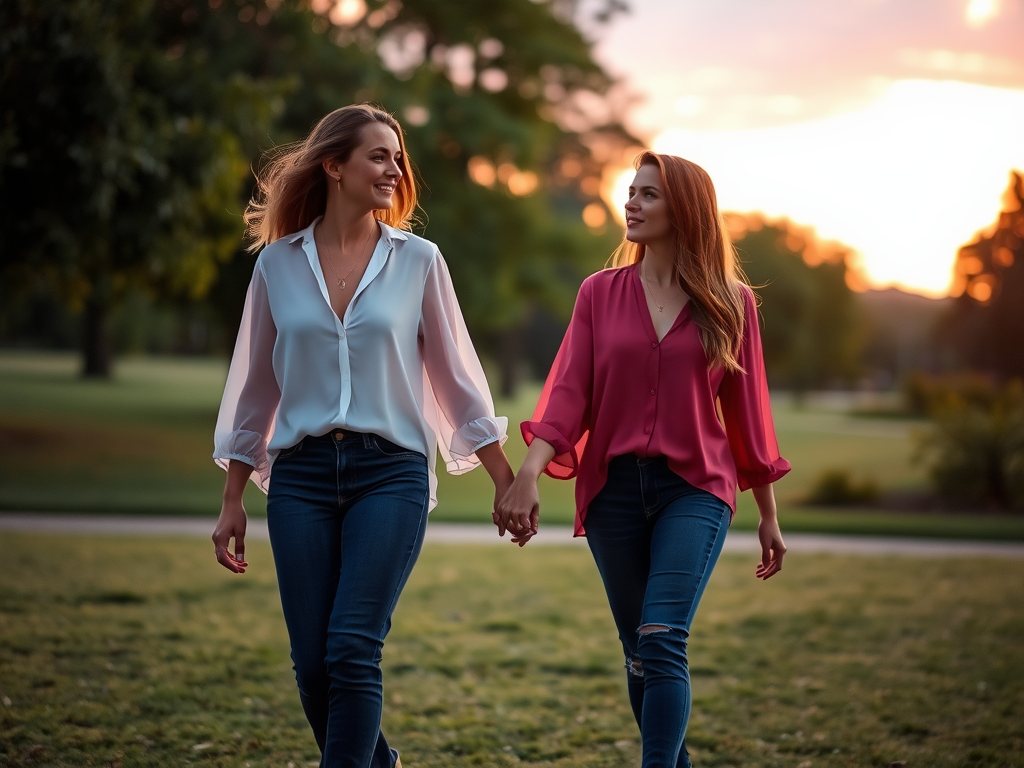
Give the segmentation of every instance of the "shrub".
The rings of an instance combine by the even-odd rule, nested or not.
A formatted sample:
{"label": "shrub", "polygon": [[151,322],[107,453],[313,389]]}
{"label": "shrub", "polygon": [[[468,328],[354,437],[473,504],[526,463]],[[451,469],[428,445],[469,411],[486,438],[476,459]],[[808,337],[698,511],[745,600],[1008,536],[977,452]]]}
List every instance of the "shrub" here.
{"label": "shrub", "polygon": [[948,499],[1002,509],[1024,508],[1024,384],[1016,380],[1002,386],[991,384],[981,388],[975,378],[968,387],[947,386],[934,388],[930,395],[929,410],[934,426],[919,436],[917,459],[928,464],[934,487]]}
{"label": "shrub", "polygon": [[846,470],[838,469],[826,469],[819,476],[804,503],[808,504],[830,506],[865,505],[871,505],[877,502],[879,494],[876,484],[870,479],[866,479],[859,483],[854,482]]}

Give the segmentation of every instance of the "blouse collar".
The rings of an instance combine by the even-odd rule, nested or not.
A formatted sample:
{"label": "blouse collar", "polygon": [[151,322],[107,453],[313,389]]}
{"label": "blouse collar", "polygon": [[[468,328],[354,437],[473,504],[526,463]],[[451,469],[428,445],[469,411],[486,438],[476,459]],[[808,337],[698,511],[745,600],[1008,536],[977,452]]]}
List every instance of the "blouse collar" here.
{"label": "blouse collar", "polygon": [[[379,220],[378,223],[382,234],[382,238],[387,246],[392,246],[394,240],[408,241],[407,233],[392,227]],[[317,217],[304,229],[296,233],[288,238],[288,243],[292,244],[301,239],[304,244],[314,242],[314,237],[313,233],[315,226],[323,219],[322,215]]]}

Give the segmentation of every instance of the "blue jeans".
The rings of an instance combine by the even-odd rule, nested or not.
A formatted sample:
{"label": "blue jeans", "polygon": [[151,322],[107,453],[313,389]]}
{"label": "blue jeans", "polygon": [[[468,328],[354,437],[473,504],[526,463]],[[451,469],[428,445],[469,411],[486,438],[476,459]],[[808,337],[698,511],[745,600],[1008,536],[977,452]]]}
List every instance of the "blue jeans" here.
{"label": "blue jeans", "polygon": [[384,639],[390,629],[392,613],[420,550],[427,520],[428,482],[426,458],[375,435],[336,430],[320,437],[308,437],[279,455],[272,469],[267,508],[268,525],[301,703],[322,753],[321,767],[392,768],[397,758],[381,731],[382,695],[381,657]]}
{"label": "blue jeans", "polygon": [[642,768],[688,768],[690,764],[684,738],[692,700],[687,662],[687,641],[694,614],[723,546],[731,514],[730,506],[713,495],[689,484],[670,470],[664,457],[640,458],[632,454],[611,459],[606,484],[589,506],[585,522],[587,539],[602,577],[625,656],[630,703],[641,732],[643,749]]}

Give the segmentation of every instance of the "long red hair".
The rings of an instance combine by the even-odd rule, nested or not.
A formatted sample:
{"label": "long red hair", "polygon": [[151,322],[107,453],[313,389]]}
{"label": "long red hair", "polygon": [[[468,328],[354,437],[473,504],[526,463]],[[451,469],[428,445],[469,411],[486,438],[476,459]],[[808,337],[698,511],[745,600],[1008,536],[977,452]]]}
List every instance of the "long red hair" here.
{"label": "long red hair", "polygon": [[401,153],[399,165],[403,174],[395,190],[393,208],[374,211],[374,216],[388,225],[401,229],[409,229],[417,206],[418,192],[413,170],[406,151],[403,131],[397,120],[387,112],[367,104],[359,104],[336,109],[321,119],[304,140],[272,150],[269,154],[269,161],[257,177],[258,193],[250,202],[244,215],[250,241],[249,250],[254,251],[284,236],[304,229],[325,211],[327,199],[327,178],[321,164],[332,159],[345,163],[362,140],[364,126],[377,122],[389,126],[398,137]]}
{"label": "long red hair", "polygon": [[[656,165],[660,171],[671,224],[675,234],[675,271],[679,284],[689,297],[691,316],[699,328],[703,346],[711,366],[721,366],[730,371],[742,371],[736,356],[744,331],[744,292],[746,280],[719,212],[716,193],[711,178],[699,165],[678,157],[646,151],[638,156],[634,164],[637,171],[644,165]],[[642,261],[646,246],[624,239],[612,257],[613,266],[620,267]]]}

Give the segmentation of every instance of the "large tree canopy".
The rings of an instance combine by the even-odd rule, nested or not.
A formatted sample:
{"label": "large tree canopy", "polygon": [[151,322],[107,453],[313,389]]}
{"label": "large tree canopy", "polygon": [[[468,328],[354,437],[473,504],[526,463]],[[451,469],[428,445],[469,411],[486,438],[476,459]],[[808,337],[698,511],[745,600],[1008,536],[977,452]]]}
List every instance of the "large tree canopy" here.
{"label": "large tree canopy", "polygon": [[1024,175],[1014,171],[1004,198],[1004,207],[993,226],[959,250],[955,267],[955,281],[953,293],[958,296],[949,312],[941,321],[939,331],[943,342],[952,347],[962,365],[1003,378],[1024,377]]}
{"label": "large tree canopy", "polygon": [[[322,114],[344,104],[371,100],[396,113],[410,131],[409,148],[425,182],[426,235],[439,243],[450,264],[472,331],[501,351],[503,335],[522,326],[535,303],[564,315],[582,275],[601,264],[612,244],[581,222],[582,209],[599,203],[601,162],[632,142],[607,109],[610,79],[591,59],[589,45],[568,18],[573,3],[503,0],[487,3],[438,3],[427,0],[334,3],[315,0],[10,0],[0,4],[0,114],[0,191],[7,202],[0,217],[0,269],[7,291],[44,282],[71,306],[85,309],[84,371],[103,374],[109,366],[102,325],[107,312],[131,288],[199,298],[224,280],[223,266],[241,251],[241,213],[252,186],[248,168],[265,148],[302,137]],[[252,267],[238,259],[234,282]]]}
{"label": "large tree canopy", "polygon": [[764,300],[761,310],[763,322],[762,335],[766,367],[772,386],[784,386],[799,391],[853,381],[860,372],[860,353],[864,338],[855,295],[848,284],[847,252],[839,245],[819,242],[811,232],[784,220],[770,222],[754,216],[742,217],[731,215],[729,219],[743,267],[755,290]]}

